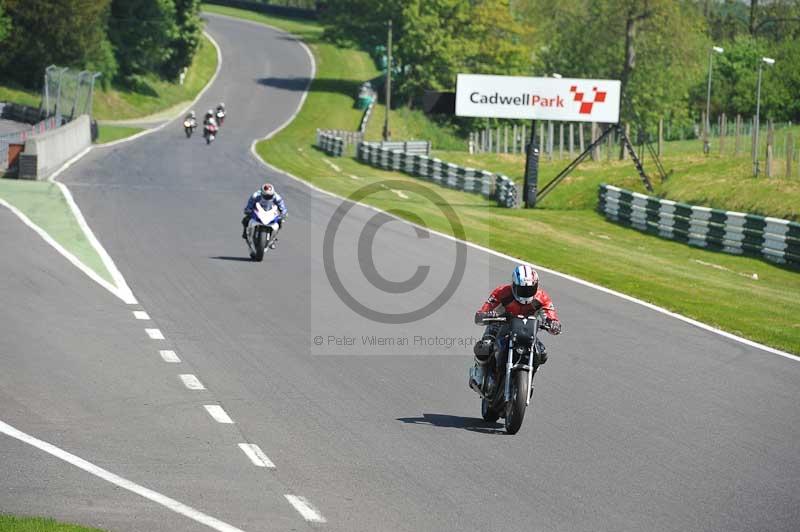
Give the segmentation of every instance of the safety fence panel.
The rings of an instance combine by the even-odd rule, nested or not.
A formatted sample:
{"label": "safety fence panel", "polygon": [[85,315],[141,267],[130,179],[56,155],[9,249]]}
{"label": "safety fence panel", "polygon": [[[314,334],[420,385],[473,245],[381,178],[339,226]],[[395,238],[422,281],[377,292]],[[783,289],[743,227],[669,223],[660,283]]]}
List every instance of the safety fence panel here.
{"label": "safety fence panel", "polygon": [[602,184],[599,189],[598,209],[605,217],[627,226],[690,245],[727,253],[764,258],[773,262],[800,267],[800,223],[769,217],[692,205],[654,197],[608,185]]}
{"label": "safety fence panel", "polygon": [[516,184],[506,176],[460,166],[423,154],[407,152],[401,149],[382,148],[381,143],[361,142],[357,150],[357,158],[360,162],[386,170],[392,170],[423,178],[439,185],[467,192],[479,194],[496,201],[501,206],[510,208],[516,206],[518,193]]}

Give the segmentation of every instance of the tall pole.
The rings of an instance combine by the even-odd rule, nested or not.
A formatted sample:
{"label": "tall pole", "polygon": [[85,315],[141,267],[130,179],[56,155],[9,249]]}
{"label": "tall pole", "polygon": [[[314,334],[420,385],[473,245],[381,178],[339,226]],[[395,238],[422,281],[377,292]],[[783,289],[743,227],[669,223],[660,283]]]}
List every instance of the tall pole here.
{"label": "tall pole", "polygon": [[392,21],[391,18],[388,22],[387,55],[386,77],[385,90],[385,98],[386,102],[385,117],[383,132],[383,139],[386,141],[390,140],[391,136],[389,125],[389,116],[391,104],[391,81],[392,59]]}
{"label": "tall pole", "polygon": [[709,64],[707,90],[707,100],[704,129],[705,130],[704,141],[704,153],[708,154],[710,150],[709,142],[710,132],[710,100],[712,79],[713,57],[714,52],[722,53],[724,49],[713,45],[709,53]]}
{"label": "tall pole", "polygon": [[759,173],[759,166],[758,155],[759,147],[758,143],[759,139],[760,115],[760,100],[761,84],[763,63],[759,61],[758,79],[757,88],[757,104],[754,136],[753,159],[753,166],[754,176],[758,177]]}

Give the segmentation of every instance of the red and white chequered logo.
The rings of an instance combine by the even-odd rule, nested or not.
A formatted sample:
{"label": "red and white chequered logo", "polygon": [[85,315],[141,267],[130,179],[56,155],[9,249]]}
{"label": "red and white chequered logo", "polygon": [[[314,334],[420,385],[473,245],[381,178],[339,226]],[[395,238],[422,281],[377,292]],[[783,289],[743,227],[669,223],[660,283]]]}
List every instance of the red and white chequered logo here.
{"label": "red and white chequered logo", "polygon": [[601,103],[605,102],[607,91],[598,91],[597,87],[592,87],[593,96],[590,102],[584,92],[578,92],[577,84],[570,87],[570,92],[574,94],[573,101],[580,103],[579,114],[591,114],[594,103]]}

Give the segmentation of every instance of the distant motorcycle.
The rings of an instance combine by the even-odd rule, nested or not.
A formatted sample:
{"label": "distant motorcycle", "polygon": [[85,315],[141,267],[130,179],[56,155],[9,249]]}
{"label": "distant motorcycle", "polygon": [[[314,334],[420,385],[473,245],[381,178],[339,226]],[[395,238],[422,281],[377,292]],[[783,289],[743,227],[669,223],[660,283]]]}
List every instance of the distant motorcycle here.
{"label": "distant motorcycle", "polygon": [[218,109],[216,112],[216,118],[219,125],[220,126],[222,126],[224,122],[225,116],[225,111]]}
{"label": "distant motorcycle", "polygon": [[214,124],[206,124],[204,130],[204,134],[207,144],[209,144],[214,141],[218,132],[218,127]]}
{"label": "distant motorcycle", "polygon": [[260,203],[256,203],[255,208],[251,214],[246,230],[246,240],[250,253],[250,258],[258,262],[262,261],[265,250],[269,248],[279,228],[278,222],[280,221],[281,215],[277,205],[272,205],[267,211],[262,207]]}
{"label": "distant motorcycle", "polygon": [[193,119],[186,119],[183,124],[184,126],[186,137],[189,138],[191,137],[197,124],[195,120]]}
{"label": "distant motorcycle", "polygon": [[[528,316],[520,316],[507,315],[486,317],[481,321],[485,325],[492,323],[508,323],[508,332],[496,342],[496,349],[486,366],[475,366],[470,369],[469,386],[481,396],[481,415],[486,422],[496,422],[498,418],[504,418],[505,431],[510,434],[516,434],[522,425],[526,409],[532,399],[533,379],[540,361],[540,353],[536,351],[538,330],[548,330],[545,320],[538,315]],[[494,375],[493,367],[502,367],[503,364],[506,370],[499,375]]]}

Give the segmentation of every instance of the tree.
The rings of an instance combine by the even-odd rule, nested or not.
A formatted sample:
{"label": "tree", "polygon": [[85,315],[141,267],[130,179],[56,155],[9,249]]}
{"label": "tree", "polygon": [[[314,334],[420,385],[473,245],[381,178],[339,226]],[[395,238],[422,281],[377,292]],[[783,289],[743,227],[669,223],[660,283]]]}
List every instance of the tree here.
{"label": "tree", "polygon": [[[40,86],[45,67],[53,63],[73,67],[100,71],[107,77],[114,77],[116,66],[106,35],[107,20],[109,11],[109,0],[99,0],[88,2],[81,0],[6,0],[4,6],[11,25],[0,54],[0,78],[12,80],[28,88],[36,88]],[[1,25],[8,32],[8,24]]]}
{"label": "tree", "polygon": [[161,72],[173,54],[172,45],[178,36],[178,29],[176,25],[176,10],[174,0],[112,0],[109,34],[119,66],[122,81],[133,82],[141,75],[154,72]]}
{"label": "tree", "polygon": [[175,22],[177,33],[171,45],[173,53],[164,65],[164,74],[169,78],[176,78],[183,68],[190,66],[199,45],[202,25],[199,15],[200,7],[200,0],[175,0]]}
{"label": "tree", "polygon": [[0,4],[0,44],[4,40],[9,33],[11,28],[11,22],[9,18],[5,16],[2,4]]}

